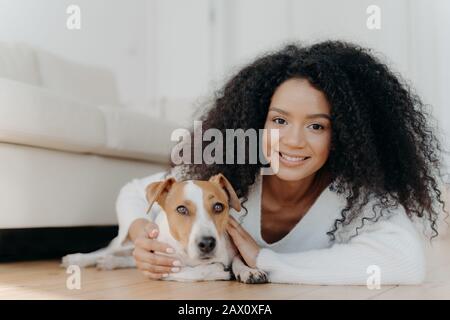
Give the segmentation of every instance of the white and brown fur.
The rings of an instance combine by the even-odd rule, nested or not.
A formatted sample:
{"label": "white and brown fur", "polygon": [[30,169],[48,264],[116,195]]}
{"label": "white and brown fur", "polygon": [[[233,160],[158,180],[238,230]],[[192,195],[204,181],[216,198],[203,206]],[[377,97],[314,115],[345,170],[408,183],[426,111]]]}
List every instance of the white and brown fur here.
{"label": "white and brown fur", "polygon": [[[150,210],[156,201],[161,209],[154,222],[158,225],[159,229],[157,240],[168,244],[175,249],[175,254],[179,257],[183,264],[181,271],[169,274],[164,280],[187,281],[220,280],[229,280],[234,278],[245,283],[267,283],[267,274],[260,270],[248,267],[242,260],[226,231],[230,207],[241,212],[241,204],[233,188],[227,179],[221,174],[217,174],[207,181],[191,180],[177,182],[173,176],[161,181],[152,183],[146,187],[146,195]],[[63,260],[63,266],[74,264],[82,266],[96,266],[101,269],[110,269],[135,267],[135,261],[131,254],[132,248],[125,249],[114,240],[107,248],[88,254],[76,254],[65,256]],[[212,240],[215,244],[214,249],[205,250],[204,239]],[[223,208],[222,212],[215,212],[214,205],[218,203],[222,204]],[[176,209],[180,206],[187,208],[188,214],[182,214]]]}

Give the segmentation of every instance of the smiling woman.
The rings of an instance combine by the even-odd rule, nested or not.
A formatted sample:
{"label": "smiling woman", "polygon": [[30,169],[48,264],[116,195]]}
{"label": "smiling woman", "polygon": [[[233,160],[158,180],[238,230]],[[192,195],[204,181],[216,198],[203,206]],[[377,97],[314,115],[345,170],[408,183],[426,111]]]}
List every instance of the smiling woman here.
{"label": "smiling woman", "polygon": [[[382,267],[386,280],[394,283],[422,281],[425,265],[420,237],[414,230],[412,221],[426,224],[432,238],[437,236],[437,219],[443,213],[440,145],[428,123],[428,115],[419,97],[381,61],[373,56],[369,50],[349,43],[329,41],[309,46],[288,45],[281,50],[261,57],[241,70],[218,92],[215,102],[201,118],[204,132],[212,127],[224,132],[228,129],[279,129],[280,135],[277,153],[280,162],[279,170],[275,175],[259,176],[263,164],[185,164],[185,178],[206,179],[216,173],[223,173],[231,182],[242,199],[247,216],[233,238],[248,263],[256,261],[259,268],[269,270],[272,282],[364,283],[363,278],[349,274],[356,256],[368,255],[359,267],[361,272],[374,263]],[[299,231],[309,235],[308,244],[294,243]],[[362,244],[371,236],[371,245],[384,247],[384,251],[371,254],[370,245]],[[400,273],[411,268],[417,269],[415,276],[406,280]],[[386,263],[386,259],[394,252],[401,258],[397,262]],[[260,247],[248,246],[242,237],[250,238]],[[329,213],[326,218],[316,211],[318,206]],[[408,247],[395,247],[400,243],[409,242]],[[336,196],[339,201],[333,202],[330,196]]]}
{"label": "smiling woman", "polygon": [[[372,281],[376,284],[417,284],[424,280],[426,268],[424,238],[416,227],[427,227],[427,236],[437,237],[437,221],[443,214],[440,144],[428,123],[428,116],[420,99],[380,61],[373,57],[368,49],[341,42],[324,42],[307,47],[290,45],[277,52],[263,56],[241,70],[225,84],[211,107],[202,117],[202,130],[217,129],[224,135],[228,129],[279,129],[279,142],[263,139],[260,143],[273,152],[267,158],[279,157],[279,168],[270,175],[263,175],[265,163],[199,163],[190,162],[173,168],[179,179],[207,180],[220,172],[229,180],[244,210],[231,210],[227,231],[247,266],[264,272],[270,282],[317,284],[351,284],[364,285]],[[163,172],[141,179],[135,179],[121,190],[117,202],[119,233],[115,243],[136,245],[143,272],[158,280],[170,269],[171,261],[163,261],[157,254],[146,252],[167,249],[167,244],[155,240],[156,225],[146,218],[147,206],[144,191],[148,184],[163,179]],[[205,148],[207,140],[196,146],[194,141],[191,148]],[[252,150],[250,138],[243,147]],[[242,150],[233,145],[235,155]]]}

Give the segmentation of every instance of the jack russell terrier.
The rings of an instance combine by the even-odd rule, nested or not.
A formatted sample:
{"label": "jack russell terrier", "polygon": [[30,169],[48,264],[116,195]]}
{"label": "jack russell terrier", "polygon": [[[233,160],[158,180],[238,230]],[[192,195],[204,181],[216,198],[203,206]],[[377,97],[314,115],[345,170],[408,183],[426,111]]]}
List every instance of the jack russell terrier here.
{"label": "jack russell terrier", "polygon": [[[163,280],[188,281],[219,280],[229,280],[234,278],[244,283],[268,283],[267,274],[263,271],[248,267],[241,258],[226,231],[230,207],[239,212],[241,208],[241,204],[230,182],[221,174],[217,174],[207,181],[191,180],[177,182],[174,177],[149,184],[146,189],[146,197],[149,204],[148,213],[155,202],[160,206],[161,210],[154,221],[159,227],[158,241],[167,243],[173,247],[184,266],[179,272],[170,274]],[[124,249],[114,239],[108,247],[88,254],[73,254],[65,256],[62,261],[62,266],[77,265],[84,267],[96,265],[99,269],[110,269],[135,267],[135,262],[132,256],[132,248]]]}

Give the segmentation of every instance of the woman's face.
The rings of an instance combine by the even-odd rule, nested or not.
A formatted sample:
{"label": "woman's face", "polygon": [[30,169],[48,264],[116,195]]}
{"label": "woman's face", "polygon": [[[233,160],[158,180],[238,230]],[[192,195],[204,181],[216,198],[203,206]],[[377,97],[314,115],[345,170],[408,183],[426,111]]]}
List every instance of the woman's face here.
{"label": "woman's face", "polygon": [[[315,174],[325,163],[329,155],[331,140],[331,129],[330,106],[324,94],[315,88],[305,79],[293,78],[282,83],[273,94],[265,124],[265,129],[279,129],[279,146],[274,145],[275,156],[279,154],[279,167],[277,175],[281,180],[290,181],[297,181]],[[265,141],[270,151],[270,141]]]}

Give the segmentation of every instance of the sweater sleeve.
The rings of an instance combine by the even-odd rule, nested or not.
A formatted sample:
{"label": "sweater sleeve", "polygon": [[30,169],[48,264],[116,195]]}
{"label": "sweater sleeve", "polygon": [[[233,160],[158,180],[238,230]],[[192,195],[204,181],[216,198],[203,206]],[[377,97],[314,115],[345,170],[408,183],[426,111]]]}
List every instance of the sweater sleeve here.
{"label": "sweater sleeve", "polygon": [[157,202],[153,205],[151,210],[147,216],[148,204],[145,192],[146,188],[150,183],[164,180],[167,172],[160,172],[141,179],[134,179],[128,183],[120,190],[116,203],[116,210],[119,228],[116,240],[120,245],[126,245],[132,243],[128,237],[128,230],[133,221],[140,218],[146,219],[150,221],[154,219],[159,211]]}
{"label": "sweater sleeve", "polygon": [[268,272],[270,282],[279,283],[295,283],[325,285],[366,285],[374,270],[378,270],[380,277],[380,284],[420,284],[425,278],[425,253],[424,240],[404,212],[399,212],[386,219],[380,220],[362,228],[357,236],[344,243],[336,243],[328,248],[295,253],[278,253],[266,248],[261,249],[256,262],[258,268]]}

